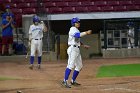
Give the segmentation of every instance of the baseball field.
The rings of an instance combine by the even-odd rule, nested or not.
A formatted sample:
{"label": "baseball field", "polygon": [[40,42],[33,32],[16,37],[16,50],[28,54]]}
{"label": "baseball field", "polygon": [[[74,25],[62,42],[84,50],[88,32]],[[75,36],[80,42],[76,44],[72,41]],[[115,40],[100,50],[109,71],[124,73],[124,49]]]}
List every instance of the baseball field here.
{"label": "baseball field", "polygon": [[73,87],[69,89],[62,87],[60,83],[63,79],[64,71],[67,64],[67,60],[51,61],[46,61],[42,62],[42,67],[39,71],[36,67],[32,70],[31,71],[28,67],[28,60],[0,60],[0,93],[17,93],[17,91],[19,91],[23,93],[140,93],[140,70],[139,66],[140,62],[140,58],[128,58],[116,59],[112,59],[94,58],[96,59],[83,60],[84,67],[76,80],[83,85],[77,87],[71,86]]}

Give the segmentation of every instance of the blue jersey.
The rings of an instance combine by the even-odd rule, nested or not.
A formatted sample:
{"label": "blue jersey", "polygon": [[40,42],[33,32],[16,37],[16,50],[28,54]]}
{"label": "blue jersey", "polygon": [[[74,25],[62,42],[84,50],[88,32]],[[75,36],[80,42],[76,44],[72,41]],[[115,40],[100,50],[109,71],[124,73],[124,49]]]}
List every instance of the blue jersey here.
{"label": "blue jersey", "polygon": [[76,36],[77,33],[81,34],[80,33],[80,31],[75,27],[71,27],[69,32],[68,45],[75,45],[80,46],[80,40],[79,36]]}
{"label": "blue jersey", "polygon": [[15,17],[13,13],[11,13],[5,12],[2,16],[2,20],[7,18],[5,17],[8,15],[10,15],[13,19],[13,23],[16,24],[15,19]]}
{"label": "blue jersey", "polygon": [[14,19],[14,14],[13,13],[9,13],[7,12],[2,15],[2,19],[6,19],[6,16],[9,15]]}
{"label": "blue jersey", "polygon": [[[2,36],[13,36],[13,29],[10,23],[6,28],[2,29]],[[5,25],[9,23],[10,22],[5,19],[2,20],[2,25]]]}

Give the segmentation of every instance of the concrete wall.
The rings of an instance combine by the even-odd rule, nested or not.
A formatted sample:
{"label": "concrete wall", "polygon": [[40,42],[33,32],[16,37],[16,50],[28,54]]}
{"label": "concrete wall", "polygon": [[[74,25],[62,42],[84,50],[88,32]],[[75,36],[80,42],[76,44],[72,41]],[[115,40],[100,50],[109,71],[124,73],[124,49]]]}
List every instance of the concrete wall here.
{"label": "concrete wall", "polygon": [[26,34],[24,35],[26,39],[27,37],[28,39],[29,28],[32,23],[33,25],[32,18],[31,16],[23,16],[22,19],[23,20],[22,23],[23,27],[22,25],[24,31],[22,31]]}
{"label": "concrete wall", "polygon": [[100,40],[98,34],[94,34],[90,35],[83,37],[81,41],[85,44],[90,46],[90,48],[88,49],[84,49],[86,48],[81,47],[81,51],[82,57],[87,59],[88,58],[94,57],[95,54],[100,54],[101,52],[99,40]]}
{"label": "concrete wall", "polygon": [[121,49],[109,50],[102,50],[103,56],[103,58],[121,58],[134,57],[140,57],[140,48],[135,48],[131,49],[123,48],[125,49]]}
{"label": "concrete wall", "polygon": [[[86,36],[82,38],[81,37],[81,41],[85,44],[90,46],[90,48],[88,49],[86,49],[82,47],[80,47],[82,58],[86,59],[91,57],[92,55],[96,54],[100,54],[101,52],[99,40],[100,40],[98,36],[98,34],[93,34],[91,35]],[[67,59],[67,52],[68,44],[67,46],[68,35],[61,35],[60,38],[60,59]]]}
{"label": "concrete wall", "polygon": [[68,38],[68,35],[60,35],[60,57],[58,58],[63,59],[67,59],[67,50],[68,46],[67,42]]}

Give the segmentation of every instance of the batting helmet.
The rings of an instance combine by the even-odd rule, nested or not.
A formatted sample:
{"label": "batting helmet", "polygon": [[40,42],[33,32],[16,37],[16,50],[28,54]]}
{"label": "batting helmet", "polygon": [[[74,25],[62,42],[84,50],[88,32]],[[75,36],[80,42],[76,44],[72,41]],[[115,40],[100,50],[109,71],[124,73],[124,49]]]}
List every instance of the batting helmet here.
{"label": "batting helmet", "polygon": [[40,20],[38,16],[34,16],[33,18],[33,22],[40,22]]}
{"label": "batting helmet", "polygon": [[77,17],[73,18],[71,20],[71,24],[73,27],[75,23],[80,22],[80,19]]}
{"label": "batting helmet", "polygon": [[132,22],[128,22],[127,25],[128,26],[130,27],[134,25],[134,23]]}

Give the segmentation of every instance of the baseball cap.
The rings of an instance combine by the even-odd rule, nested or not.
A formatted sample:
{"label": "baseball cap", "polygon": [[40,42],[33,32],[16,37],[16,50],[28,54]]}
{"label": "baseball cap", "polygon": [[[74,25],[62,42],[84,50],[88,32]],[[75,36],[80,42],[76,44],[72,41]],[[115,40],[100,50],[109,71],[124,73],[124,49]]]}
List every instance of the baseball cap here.
{"label": "baseball cap", "polygon": [[38,16],[34,16],[33,18],[33,22],[39,22],[40,20]]}
{"label": "baseball cap", "polygon": [[10,7],[10,5],[6,5],[6,9],[9,9]]}
{"label": "baseball cap", "polygon": [[77,17],[75,17],[71,19],[71,25],[73,26],[75,23],[80,22],[80,19]]}

